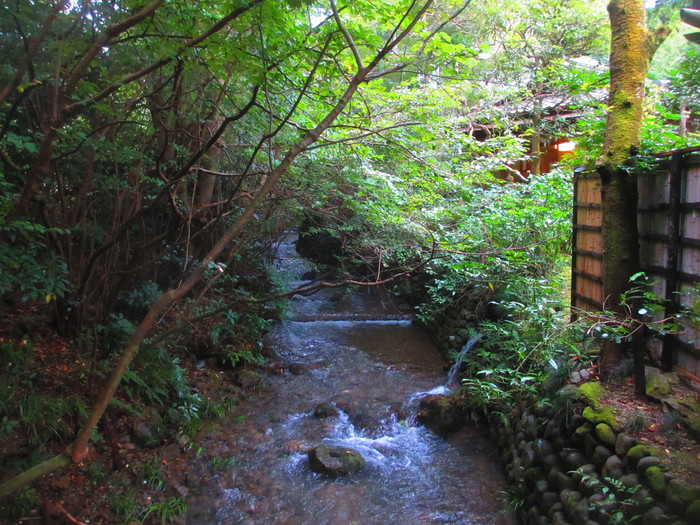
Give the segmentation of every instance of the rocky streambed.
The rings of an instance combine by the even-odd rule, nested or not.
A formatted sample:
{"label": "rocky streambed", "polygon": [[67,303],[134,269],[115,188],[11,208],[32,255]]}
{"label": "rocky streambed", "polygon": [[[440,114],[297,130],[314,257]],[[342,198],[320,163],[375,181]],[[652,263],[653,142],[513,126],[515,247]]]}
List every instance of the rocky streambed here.
{"label": "rocky streambed", "polygon": [[[496,450],[482,430],[466,426],[443,439],[414,420],[420,398],[446,383],[445,361],[422,331],[380,290],[327,290],[293,301],[291,318],[275,327],[266,343],[275,356],[277,373],[265,375],[262,383],[254,387],[258,391],[241,404],[240,413],[245,417],[220,427],[203,443],[208,452],[232,458],[231,467],[203,480],[189,495],[187,523],[315,524],[430,524],[445,523],[505,525],[516,522],[506,511],[505,482]],[[307,270],[289,242],[281,246],[280,270],[298,280]],[[321,460],[341,470],[326,472]]]}

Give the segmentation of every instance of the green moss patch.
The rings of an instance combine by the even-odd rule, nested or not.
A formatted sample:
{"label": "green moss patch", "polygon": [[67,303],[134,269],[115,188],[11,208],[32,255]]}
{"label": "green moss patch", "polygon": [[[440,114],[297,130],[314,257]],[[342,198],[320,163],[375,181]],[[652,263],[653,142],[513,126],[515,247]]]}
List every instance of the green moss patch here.
{"label": "green moss patch", "polygon": [[690,523],[700,523],[700,499],[696,499],[687,507],[686,512],[686,517]]}
{"label": "green moss patch", "polygon": [[606,395],[606,391],[600,382],[590,382],[584,383],[578,388],[576,396],[577,398],[588,402],[592,406],[597,409],[601,406],[600,399]]}
{"label": "green moss patch", "polygon": [[627,453],[627,459],[635,466],[641,458],[649,456],[659,456],[659,452],[654,446],[646,444],[640,444],[631,448]]}
{"label": "green moss patch", "polygon": [[600,423],[595,426],[596,435],[600,441],[606,444],[614,446],[616,443],[617,435],[613,429],[609,424],[605,423]]}
{"label": "green moss patch", "polygon": [[673,511],[681,514],[685,512],[686,508],[700,496],[697,489],[685,482],[677,479],[673,479],[669,483],[665,490],[666,501]]}
{"label": "green moss patch", "polygon": [[584,409],[582,416],[588,421],[596,425],[603,423],[608,425],[616,431],[621,431],[624,425],[617,420],[617,412],[613,407],[607,406],[596,408],[589,406]]}
{"label": "green moss patch", "polygon": [[652,466],[647,469],[644,474],[647,481],[651,489],[657,496],[665,494],[666,486],[666,481],[664,473],[660,467],[656,466]]}

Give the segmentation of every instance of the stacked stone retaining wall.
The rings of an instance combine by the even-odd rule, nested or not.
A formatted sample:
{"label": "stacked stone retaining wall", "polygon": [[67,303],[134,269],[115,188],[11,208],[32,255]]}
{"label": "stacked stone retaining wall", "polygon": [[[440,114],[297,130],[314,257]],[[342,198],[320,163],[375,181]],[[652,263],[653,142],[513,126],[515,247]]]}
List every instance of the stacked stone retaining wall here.
{"label": "stacked stone retaining wall", "polygon": [[[626,431],[628,425],[611,406],[602,406],[598,399],[604,397],[604,387],[597,382],[587,382],[580,386],[566,385],[556,397],[560,406],[528,400],[521,400],[514,409],[514,414],[504,419],[501,415],[489,417],[489,427],[497,441],[508,480],[513,489],[513,502],[519,505],[520,520],[527,525],[599,525],[622,524],[663,525],[700,525],[700,488],[674,476],[668,466],[684,461],[672,452],[641,441]],[[482,305],[454,305],[426,327],[438,349],[446,355],[451,351],[459,351],[469,338],[468,328],[476,325],[487,312]],[[694,437],[700,440],[700,417],[695,413],[696,422]]]}
{"label": "stacked stone retaining wall", "polygon": [[561,410],[542,402],[534,404],[524,400],[518,403],[513,418],[505,420],[495,416],[490,418],[491,430],[495,435],[509,482],[515,489],[515,499],[520,505],[520,521],[529,525],[597,525],[639,523],[646,525],[700,525],[700,490],[685,481],[675,478],[668,472],[669,452],[641,442],[626,432],[624,422],[619,420],[612,407],[600,406],[594,393],[603,387],[594,382],[577,387],[570,385],[561,390],[559,398],[580,405],[581,411],[575,410],[566,402]]}

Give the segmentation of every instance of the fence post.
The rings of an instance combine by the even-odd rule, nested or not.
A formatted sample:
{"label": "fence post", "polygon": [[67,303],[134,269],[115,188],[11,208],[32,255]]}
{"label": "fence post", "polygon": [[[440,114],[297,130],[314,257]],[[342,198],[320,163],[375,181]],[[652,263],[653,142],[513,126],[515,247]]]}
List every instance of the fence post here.
{"label": "fence post", "polygon": [[[667,262],[666,275],[665,298],[668,302],[665,311],[666,316],[673,315],[679,312],[679,300],[677,292],[679,291],[679,260],[681,237],[681,219],[682,209],[681,205],[682,175],[684,164],[684,157],[681,151],[676,151],[672,153],[669,174],[669,212],[667,232]],[[671,371],[674,364],[674,353],[675,337],[665,336],[662,345],[661,364],[665,371]]]}

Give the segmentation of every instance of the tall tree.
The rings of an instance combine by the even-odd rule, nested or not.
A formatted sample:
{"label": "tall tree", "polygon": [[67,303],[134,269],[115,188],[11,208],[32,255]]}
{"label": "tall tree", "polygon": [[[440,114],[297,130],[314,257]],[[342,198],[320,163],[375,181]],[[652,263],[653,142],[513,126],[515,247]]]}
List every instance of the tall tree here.
{"label": "tall tree", "polygon": [[637,180],[635,168],[635,157],[640,145],[645,93],[645,82],[649,66],[654,53],[668,33],[667,27],[663,25],[653,32],[648,29],[644,0],[611,0],[608,6],[611,29],[610,76],[609,107],[602,153],[597,163],[597,169],[601,176],[602,208],[603,219],[602,230],[604,260],[603,265],[603,288],[607,307],[614,311],[621,311],[620,297],[629,287],[629,279],[639,268],[639,247],[637,225]]}

